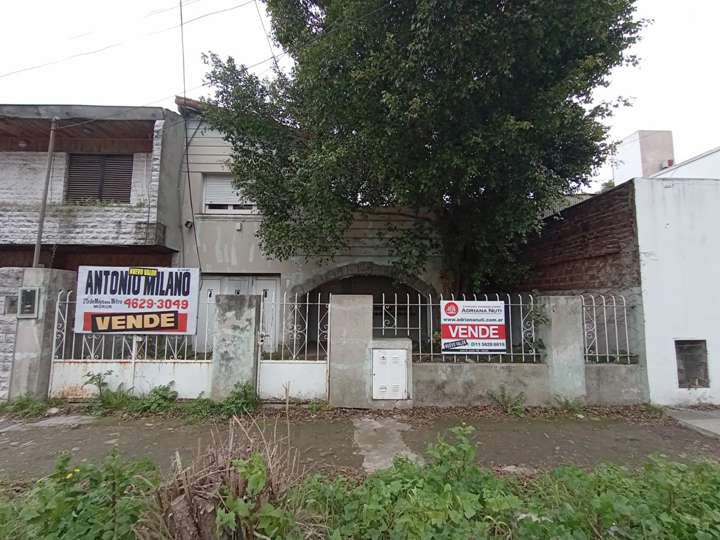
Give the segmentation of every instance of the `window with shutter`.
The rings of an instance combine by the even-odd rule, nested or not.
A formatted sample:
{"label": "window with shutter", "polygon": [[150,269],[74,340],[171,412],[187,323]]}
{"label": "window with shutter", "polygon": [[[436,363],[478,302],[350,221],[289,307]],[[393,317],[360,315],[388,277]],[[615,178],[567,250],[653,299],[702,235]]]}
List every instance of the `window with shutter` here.
{"label": "window with shutter", "polygon": [[69,158],[65,199],[69,202],[97,201],[130,203],[133,155],[76,154],[71,154]]}
{"label": "window with shutter", "polygon": [[232,214],[247,214],[256,212],[256,205],[251,201],[241,195],[241,194],[233,185],[232,177],[228,175],[209,175],[204,177],[204,213]]}

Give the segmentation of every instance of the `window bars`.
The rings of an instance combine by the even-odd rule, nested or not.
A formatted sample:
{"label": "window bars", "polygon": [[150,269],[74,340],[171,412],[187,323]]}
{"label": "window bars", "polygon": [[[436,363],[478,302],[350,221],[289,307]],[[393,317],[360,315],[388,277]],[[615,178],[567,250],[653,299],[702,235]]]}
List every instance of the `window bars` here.
{"label": "window bars", "polygon": [[54,323],[53,346],[53,361],[60,361],[185,361],[212,361],[212,356],[215,310],[215,305],[212,301],[201,305],[199,309],[204,311],[204,321],[200,318],[195,335],[134,334],[75,333],[73,328],[75,309],[75,301],[72,297],[74,291],[60,291],[57,296]]}
{"label": "window bars", "polygon": [[[545,320],[539,305],[536,304],[532,295],[524,294],[494,294],[452,295],[448,297],[417,294],[417,296],[409,294],[382,295],[373,305],[373,336],[386,338],[405,337],[412,339],[413,362],[490,363],[542,363],[544,346],[536,330]],[[503,301],[505,305],[505,317],[508,347],[505,354],[442,354],[440,334],[440,305],[443,300]]]}
{"label": "window bars", "polygon": [[317,294],[291,295],[285,294],[280,298],[264,298],[261,306],[261,318],[262,324],[259,356],[261,360],[327,361],[329,346],[329,307],[330,295]]}
{"label": "window bars", "polygon": [[586,363],[627,364],[633,364],[638,362],[638,356],[632,352],[630,339],[627,302],[623,295],[582,295],[584,351]]}

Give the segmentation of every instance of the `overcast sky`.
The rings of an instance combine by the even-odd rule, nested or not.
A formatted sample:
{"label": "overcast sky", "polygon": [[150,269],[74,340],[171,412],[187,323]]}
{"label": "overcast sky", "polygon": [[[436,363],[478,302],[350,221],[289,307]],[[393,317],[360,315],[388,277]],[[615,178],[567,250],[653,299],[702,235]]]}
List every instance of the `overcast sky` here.
{"label": "overcast sky", "polygon": [[[175,110],[172,96],[183,93],[178,4],[172,0],[125,0],[121,2],[105,0],[24,0],[5,4],[0,38],[0,103],[150,105],[162,105]],[[634,52],[642,59],[639,68],[619,68],[613,75],[610,87],[597,92],[598,99],[611,99],[620,95],[633,99],[633,106],[620,110],[610,122],[612,138],[619,140],[637,129],[669,129],[673,131],[676,163],[720,144],[720,109],[718,105],[720,34],[720,0],[638,0],[638,17],[654,19]],[[187,85],[189,98],[206,94],[202,86],[205,69],[200,53],[210,50],[248,64],[264,62],[252,70],[261,75],[269,69],[271,52],[254,3],[246,0],[184,0]],[[597,176],[603,180],[611,177],[610,167],[605,167]],[[50,63],[36,69],[24,69]]]}

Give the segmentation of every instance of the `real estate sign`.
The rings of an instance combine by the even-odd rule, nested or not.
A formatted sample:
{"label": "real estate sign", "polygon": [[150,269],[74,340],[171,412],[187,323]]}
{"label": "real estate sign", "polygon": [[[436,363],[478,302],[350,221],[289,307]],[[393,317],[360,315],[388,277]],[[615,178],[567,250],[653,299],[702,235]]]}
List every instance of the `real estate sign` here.
{"label": "real estate sign", "polygon": [[199,292],[199,269],[192,268],[80,266],[78,270],[77,292],[74,329],[76,333],[155,334],[195,334]]}
{"label": "real estate sign", "polygon": [[505,316],[505,307],[503,301],[467,301],[451,300],[441,302],[441,350],[443,354],[482,354],[486,353],[501,354],[507,352]]}

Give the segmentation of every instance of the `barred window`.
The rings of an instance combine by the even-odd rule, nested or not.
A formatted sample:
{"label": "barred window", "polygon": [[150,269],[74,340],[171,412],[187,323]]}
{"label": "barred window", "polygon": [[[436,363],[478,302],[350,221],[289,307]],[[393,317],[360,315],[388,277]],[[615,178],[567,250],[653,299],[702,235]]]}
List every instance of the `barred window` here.
{"label": "barred window", "polygon": [[679,388],[690,388],[709,387],[707,345],[705,340],[676,340],[675,343]]}
{"label": "barred window", "polygon": [[99,201],[129,203],[130,199],[133,162],[133,155],[72,154],[69,159],[65,200],[68,202]]}

